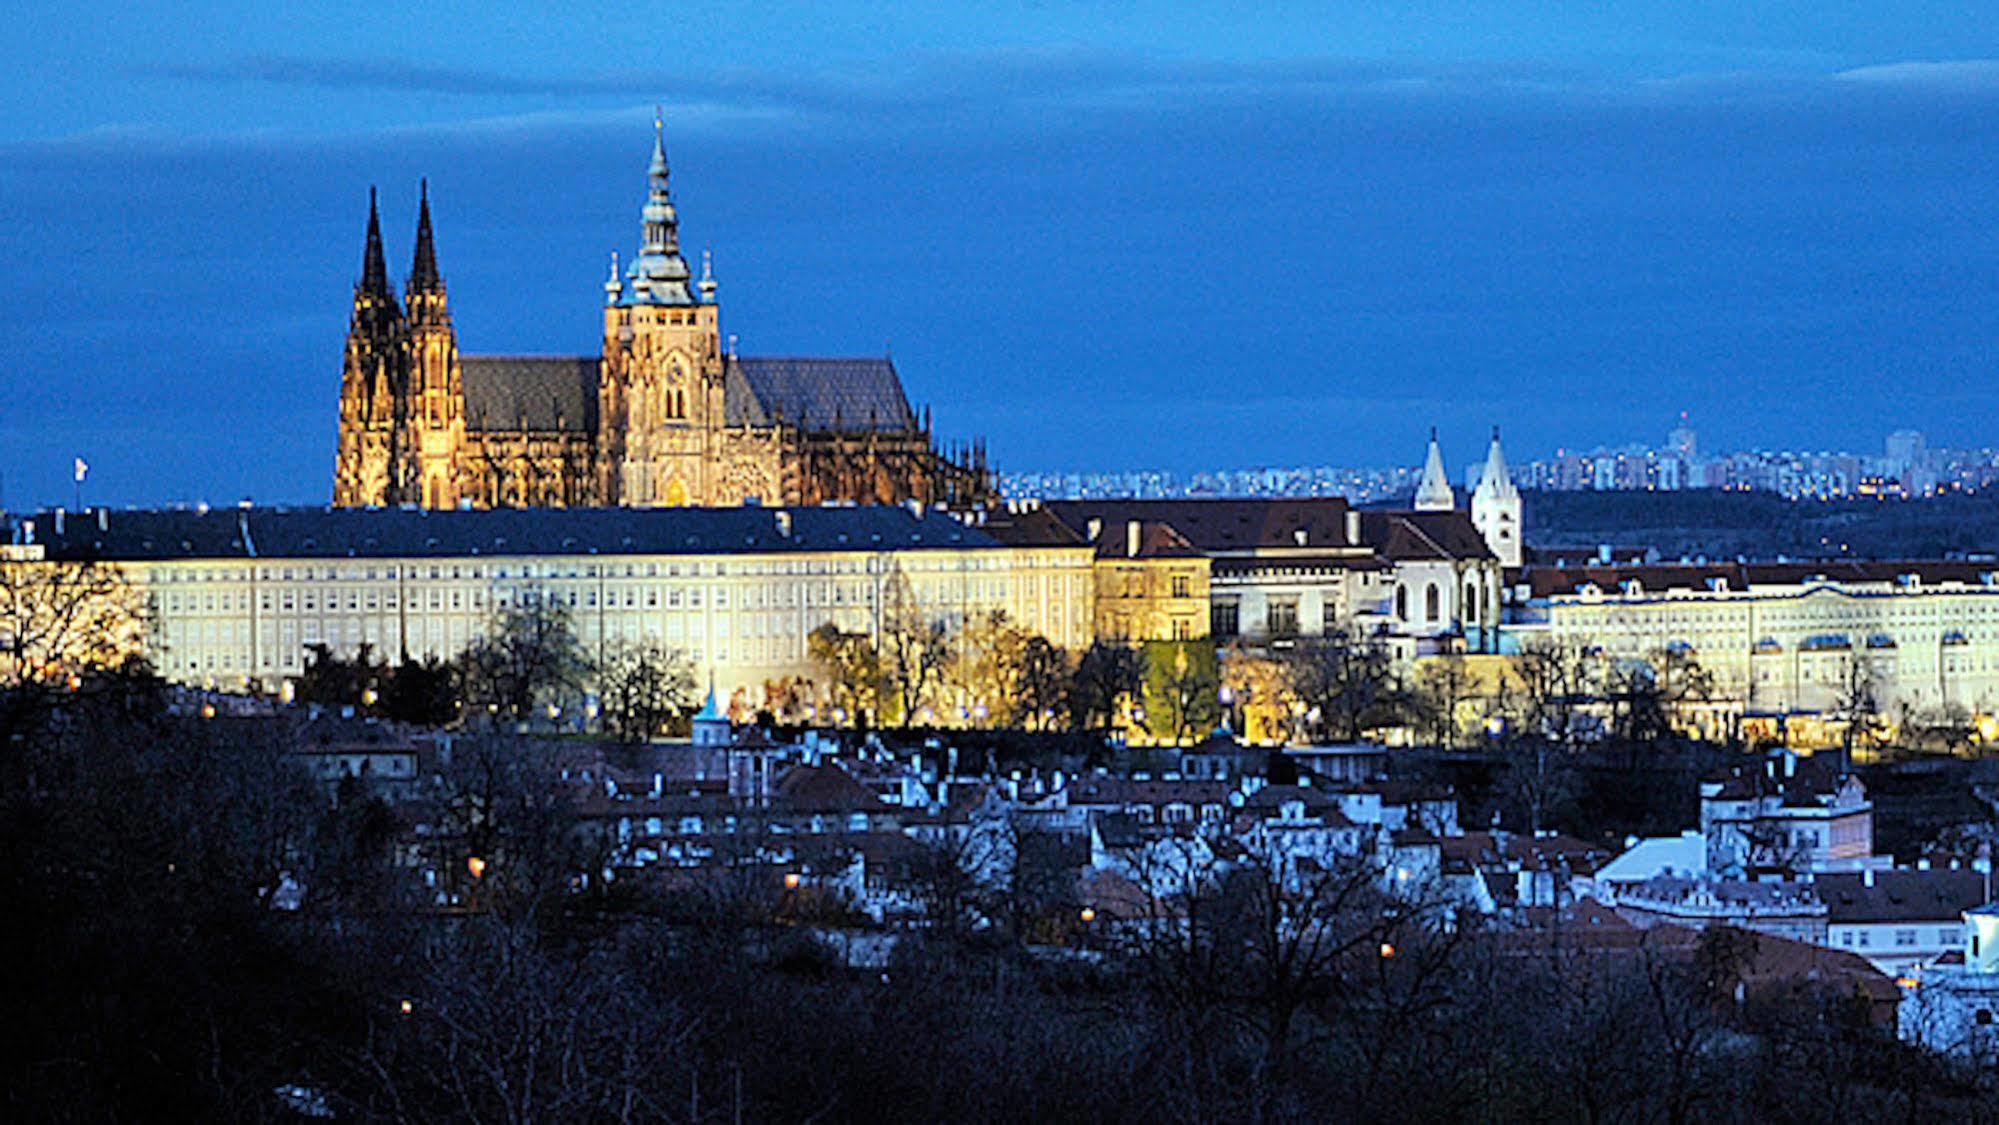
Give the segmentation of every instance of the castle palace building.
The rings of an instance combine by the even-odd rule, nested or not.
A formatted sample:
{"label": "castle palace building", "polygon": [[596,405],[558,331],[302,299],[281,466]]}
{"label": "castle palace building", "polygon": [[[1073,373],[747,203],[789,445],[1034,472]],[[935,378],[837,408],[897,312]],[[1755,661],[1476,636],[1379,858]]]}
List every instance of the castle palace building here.
{"label": "castle palace building", "polygon": [[743,358],[721,345],[715,283],[706,262],[697,281],[681,252],[664,146],[656,125],[640,253],[621,276],[615,256],[603,296],[603,342],[600,356],[460,356],[435,247],[426,188],[422,194],[413,265],[400,301],[386,271],[378,215],[372,191],[362,275],[356,287],[345,353],[333,504],[338,507],[405,506],[456,508],[862,503],[976,504],[991,497],[991,482],[980,443],[946,455],[932,440],[927,412],[918,418],[888,358]]}

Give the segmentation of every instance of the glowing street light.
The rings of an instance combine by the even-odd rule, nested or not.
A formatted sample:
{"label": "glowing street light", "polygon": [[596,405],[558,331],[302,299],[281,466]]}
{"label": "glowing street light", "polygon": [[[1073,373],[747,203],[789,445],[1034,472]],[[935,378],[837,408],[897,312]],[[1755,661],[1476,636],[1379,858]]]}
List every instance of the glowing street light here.
{"label": "glowing street light", "polygon": [[469,856],[466,862],[467,868],[472,877],[476,879],[482,878],[488,864],[481,856]]}
{"label": "glowing street light", "polygon": [[1079,918],[1086,925],[1093,923],[1096,918],[1096,912],[1093,908],[1085,907],[1080,911]]}
{"label": "glowing street light", "polygon": [[1393,958],[1396,954],[1395,946],[1391,943],[1383,941],[1379,947],[1379,954],[1382,959],[1388,959]]}
{"label": "glowing street light", "polygon": [[801,884],[801,877],[799,873],[795,872],[787,872],[782,880],[787,891],[794,891],[798,889]]}

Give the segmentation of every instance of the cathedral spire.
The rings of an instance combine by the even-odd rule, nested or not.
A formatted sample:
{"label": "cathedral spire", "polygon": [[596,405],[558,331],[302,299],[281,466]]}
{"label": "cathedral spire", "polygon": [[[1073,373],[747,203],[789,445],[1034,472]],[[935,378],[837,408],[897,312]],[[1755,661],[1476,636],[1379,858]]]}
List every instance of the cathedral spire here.
{"label": "cathedral spire", "polygon": [[1455,508],[1455,498],[1446,473],[1435,427],[1431,431],[1427,457],[1421,481],[1415,495],[1414,506],[1417,511],[1449,511]]}
{"label": "cathedral spire", "polygon": [[442,280],[437,266],[428,196],[426,179],[420,181],[420,206],[414,256],[408,287],[411,294],[433,292],[442,289]]}
{"label": "cathedral spire", "polygon": [[648,171],[649,187],[648,198],[643,210],[641,251],[629,270],[632,281],[630,301],[640,304],[690,305],[700,303],[690,285],[691,271],[680,251],[676,209],[671,199],[670,172],[663,141],[663,118],[656,108],[655,139]]}
{"label": "cathedral spire", "polygon": [[376,188],[370,187],[370,203],[364,257],[363,271],[360,287],[360,294],[382,300],[393,300],[386,266],[380,229]]}

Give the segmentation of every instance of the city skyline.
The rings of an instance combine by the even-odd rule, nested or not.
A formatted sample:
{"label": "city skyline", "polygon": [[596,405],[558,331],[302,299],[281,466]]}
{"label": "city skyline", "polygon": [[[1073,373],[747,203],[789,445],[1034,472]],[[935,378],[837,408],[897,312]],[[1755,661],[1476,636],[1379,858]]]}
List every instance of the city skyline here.
{"label": "city skyline", "polygon": [[[1920,498],[1941,492],[1976,491],[1999,479],[1999,451],[1990,446],[1955,448],[1929,445],[1923,432],[1905,429],[1886,433],[1879,452],[1771,447],[1715,450],[1699,444],[1699,434],[1684,411],[1661,445],[1633,442],[1558,447],[1546,453],[1509,447],[1512,480],[1528,490],[1751,490],[1777,492],[1789,498],[1834,498],[1853,495]],[[1420,462],[1410,458],[1354,464],[1206,466],[1183,472],[1153,467],[1125,470],[1093,468],[999,473],[1002,494],[1015,498],[1149,496],[1346,496],[1361,504],[1408,498],[1422,473]],[[1482,475],[1486,438],[1473,450],[1439,433],[1445,461],[1460,493],[1470,495]]]}
{"label": "city skyline", "polygon": [[[1470,447],[1496,421],[1522,455],[1573,443],[1652,441],[1659,420],[1691,405],[1716,447],[1851,448],[1904,425],[1947,447],[1975,446],[1999,251],[1999,211],[1983,188],[1999,144],[1992,32],[1948,19],[1733,19],[1724,14],[1597,14],[1564,28],[1495,7],[1441,32],[1414,14],[1163,22],[1137,39],[1115,14],[1045,13],[1003,33],[995,16],[817,23],[798,12],[690,14],[682,39],[632,58],[610,20],[514,17],[514,30],[548,49],[445,50],[437,15],[350,26],[312,9],[289,31],[258,16],[117,27],[92,37],[33,14],[6,34],[44,44],[0,89],[17,112],[3,131],[13,306],[0,328],[12,364],[0,432],[6,504],[16,510],[71,501],[73,458],[89,461],[86,502],[322,502],[333,453],[341,335],[368,185],[379,185],[390,242],[407,242],[419,178],[429,175],[460,335],[468,352],[587,351],[599,330],[593,299],[611,249],[628,244],[653,100],[664,102],[688,247],[714,250],[726,332],[760,353],[892,354],[914,398],[934,404],[940,429],[986,436],[996,466],[1013,471],[1403,461],[1432,424]],[[753,26],[765,41],[732,70],[675,67]]]}

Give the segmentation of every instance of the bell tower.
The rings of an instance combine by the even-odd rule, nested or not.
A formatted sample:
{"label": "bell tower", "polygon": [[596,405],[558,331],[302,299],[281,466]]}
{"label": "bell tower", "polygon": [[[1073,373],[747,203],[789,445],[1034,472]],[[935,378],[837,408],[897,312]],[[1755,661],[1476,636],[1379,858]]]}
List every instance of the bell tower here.
{"label": "bell tower", "polygon": [[721,430],[727,425],[715,284],[705,265],[702,279],[696,284],[679,245],[677,211],[671,197],[661,118],[656,117],[640,251],[620,278],[615,257],[605,289],[604,343],[599,395],[599,489],[606,503],[638,507],[714,503],[722,482]]}
{"label": "bell tower", "polygon": [[1489,450],[1480,481],[1471,498],[1471,515],[1473,522],[1503,566],[1509,568],[1520,567],[1523,557],[1522,528],[1522,502],[1518,489],[1512,481],[1501,447],[1498,429],[1495,425]]}

